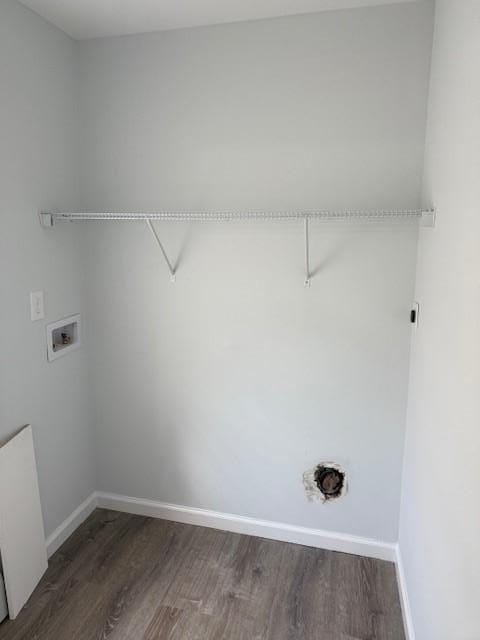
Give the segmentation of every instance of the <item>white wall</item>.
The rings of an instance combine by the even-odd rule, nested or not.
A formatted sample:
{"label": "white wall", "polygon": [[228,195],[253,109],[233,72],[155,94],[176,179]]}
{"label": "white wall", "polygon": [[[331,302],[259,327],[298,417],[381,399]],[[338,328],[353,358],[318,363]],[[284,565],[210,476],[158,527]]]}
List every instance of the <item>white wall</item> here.
{"label": "white wall", "polygon": [[[396,541],[410,337],[408,314],[412,298],[417,234],[411,227],[381,228],[313,226],[312,259],[316,272],[310,291],[303,288],[302,226],[287,224],[161,226],[159,230],[174,261],[180,255],[177,284],[171,285],[158,251],[144,225],[99,225],[87,229],[86,266],[89,285],[91,369],[96,404],[98,489]],[[158,34],[91,41],[81,45],[82,81],[83,207],[95,209],[189,209],[212,210],[403,207],[419,206],[431,34],[431,4],[415,3]],[[336,505],[307,504],[301,474],[318,461],[333,458],[345,464],[350,474],[350,494]]]}
{"label": "white wall", "polygon": [[[3,0],[0,4],[0,224],[0,441],[28,422],[33,425],[45,526],[47,535],[65,519],[94,488],[93,441],[92,417],[88,397],[86,360],[84,349],[49,365],[46,360],[45,323],[74,312],[84,312],[78,236],[65,226],[52,234],[40,228],[37,213],[44,208],[76,206],[79,194],[78,167],[78,73],[77,44],[13,0]],[[30,322],[29,291],[43,289],[46,295],[46,321]]]}
{"label": "white wall", "polygon": [[421,321],[413,343],[406,448],[401,515],[400,544],[417,640],[478,640],[480,636],[480,540],[479,536],[480,510],[478,491],[480,484],[480,219],[480,117],[479,113],[480,85],[480,5],[478,1],[437,0],[425,170],[426,199],[434,203],[438,210],[437,229],[420,234],[416,298],[421,302]]}

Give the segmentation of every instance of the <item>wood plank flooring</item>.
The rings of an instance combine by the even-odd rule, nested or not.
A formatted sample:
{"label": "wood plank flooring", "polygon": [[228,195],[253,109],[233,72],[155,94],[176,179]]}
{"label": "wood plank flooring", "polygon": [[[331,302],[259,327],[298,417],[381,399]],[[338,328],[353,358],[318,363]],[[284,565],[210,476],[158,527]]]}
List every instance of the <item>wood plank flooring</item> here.
{"label": "wood plank flooring", "polygon": [[97,509],[52,557],[48,571],[18,618],[0,625],[0,640],[405,640],[393,564],[386,562],[165,521]]}

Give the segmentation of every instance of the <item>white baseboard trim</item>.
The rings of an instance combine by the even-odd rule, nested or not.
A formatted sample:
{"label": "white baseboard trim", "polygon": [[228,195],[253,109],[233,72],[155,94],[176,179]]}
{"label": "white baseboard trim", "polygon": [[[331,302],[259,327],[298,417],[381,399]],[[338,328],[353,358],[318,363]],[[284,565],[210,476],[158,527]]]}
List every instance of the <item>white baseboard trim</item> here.
{"label": "white baseboard trim", "polygon": [[65,541],[94,510],[97,506],[97,495],[94,491],[75,511],[50,534],[46,540],[47,556],[51,557],[55,552]]}
{"label": "white baseboard trim", "polygon": [[370,557],[395,562],[396,558],[396,544],[329,531],[304,527],[196,508],[102,492],[97,492],[97,506],[103,508],[129,513],[229,531],[329,550]]}
{"label": "white baseboard trim", "polygon": [[397,580],[398,588],[402,610],[405,632],[406,640],[415,640],[415,635],[412,615],[408,593],[406,580],[400,548],[397,543],[395,551],[395,560]]}

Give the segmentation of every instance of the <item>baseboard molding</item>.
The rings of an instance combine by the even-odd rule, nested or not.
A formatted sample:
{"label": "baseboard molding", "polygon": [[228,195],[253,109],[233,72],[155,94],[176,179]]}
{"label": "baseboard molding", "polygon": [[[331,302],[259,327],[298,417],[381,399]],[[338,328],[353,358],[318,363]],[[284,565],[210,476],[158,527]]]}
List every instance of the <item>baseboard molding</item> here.
{"label": "baseboard molding", "polygon": [[129,513],[218,529],[270,539],[335,551],[370,557],[395,562],[396,558],[396,544],[329,531],[304,527],[190,507],[102,492],[97,492],[97,507]]}
{"label": "baseboard molding", "polygon": [[397,543],[395,551],[395,560],[397,580],[398,588],[402,610],[405,632],[406,640],[415,640],[415,635],[412,615],[408,593],[406,580],[400,548]]}
{"label": "baseboard molding", "polygon": [[[410,620],[408,601],[398,545],[392,543],[330,531],[305,527],[185,506],[103,492],[94,492],[47,538],[46,543],[49,558],[97,507],[118,511],[212,528],[286,542],[395,562],[397,567],[397,571],[402,607],[408,604],[404,613],[406,620]],[[415,640],[411,633],[408,640]]]}
{"label": "baseboard molding", "polygon": [[53,554],[94,510],[97,506],[97,495],[94,491],[73,513],[50,534],[46,540],[47,554],[50,558]]}

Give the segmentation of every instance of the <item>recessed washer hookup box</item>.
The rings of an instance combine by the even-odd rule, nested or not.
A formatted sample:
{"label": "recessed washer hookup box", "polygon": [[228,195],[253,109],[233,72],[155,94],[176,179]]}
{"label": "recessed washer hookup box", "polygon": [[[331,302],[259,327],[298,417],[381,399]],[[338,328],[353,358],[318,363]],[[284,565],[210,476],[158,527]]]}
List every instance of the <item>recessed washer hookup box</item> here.
{"label": "recessed washer hookup box", "polygon": [[48,361],[53,361],[60,357],[65,355],[77,349],[81,346],[81,328],[80,315],[76,314],[47,325],[47,355]]}

